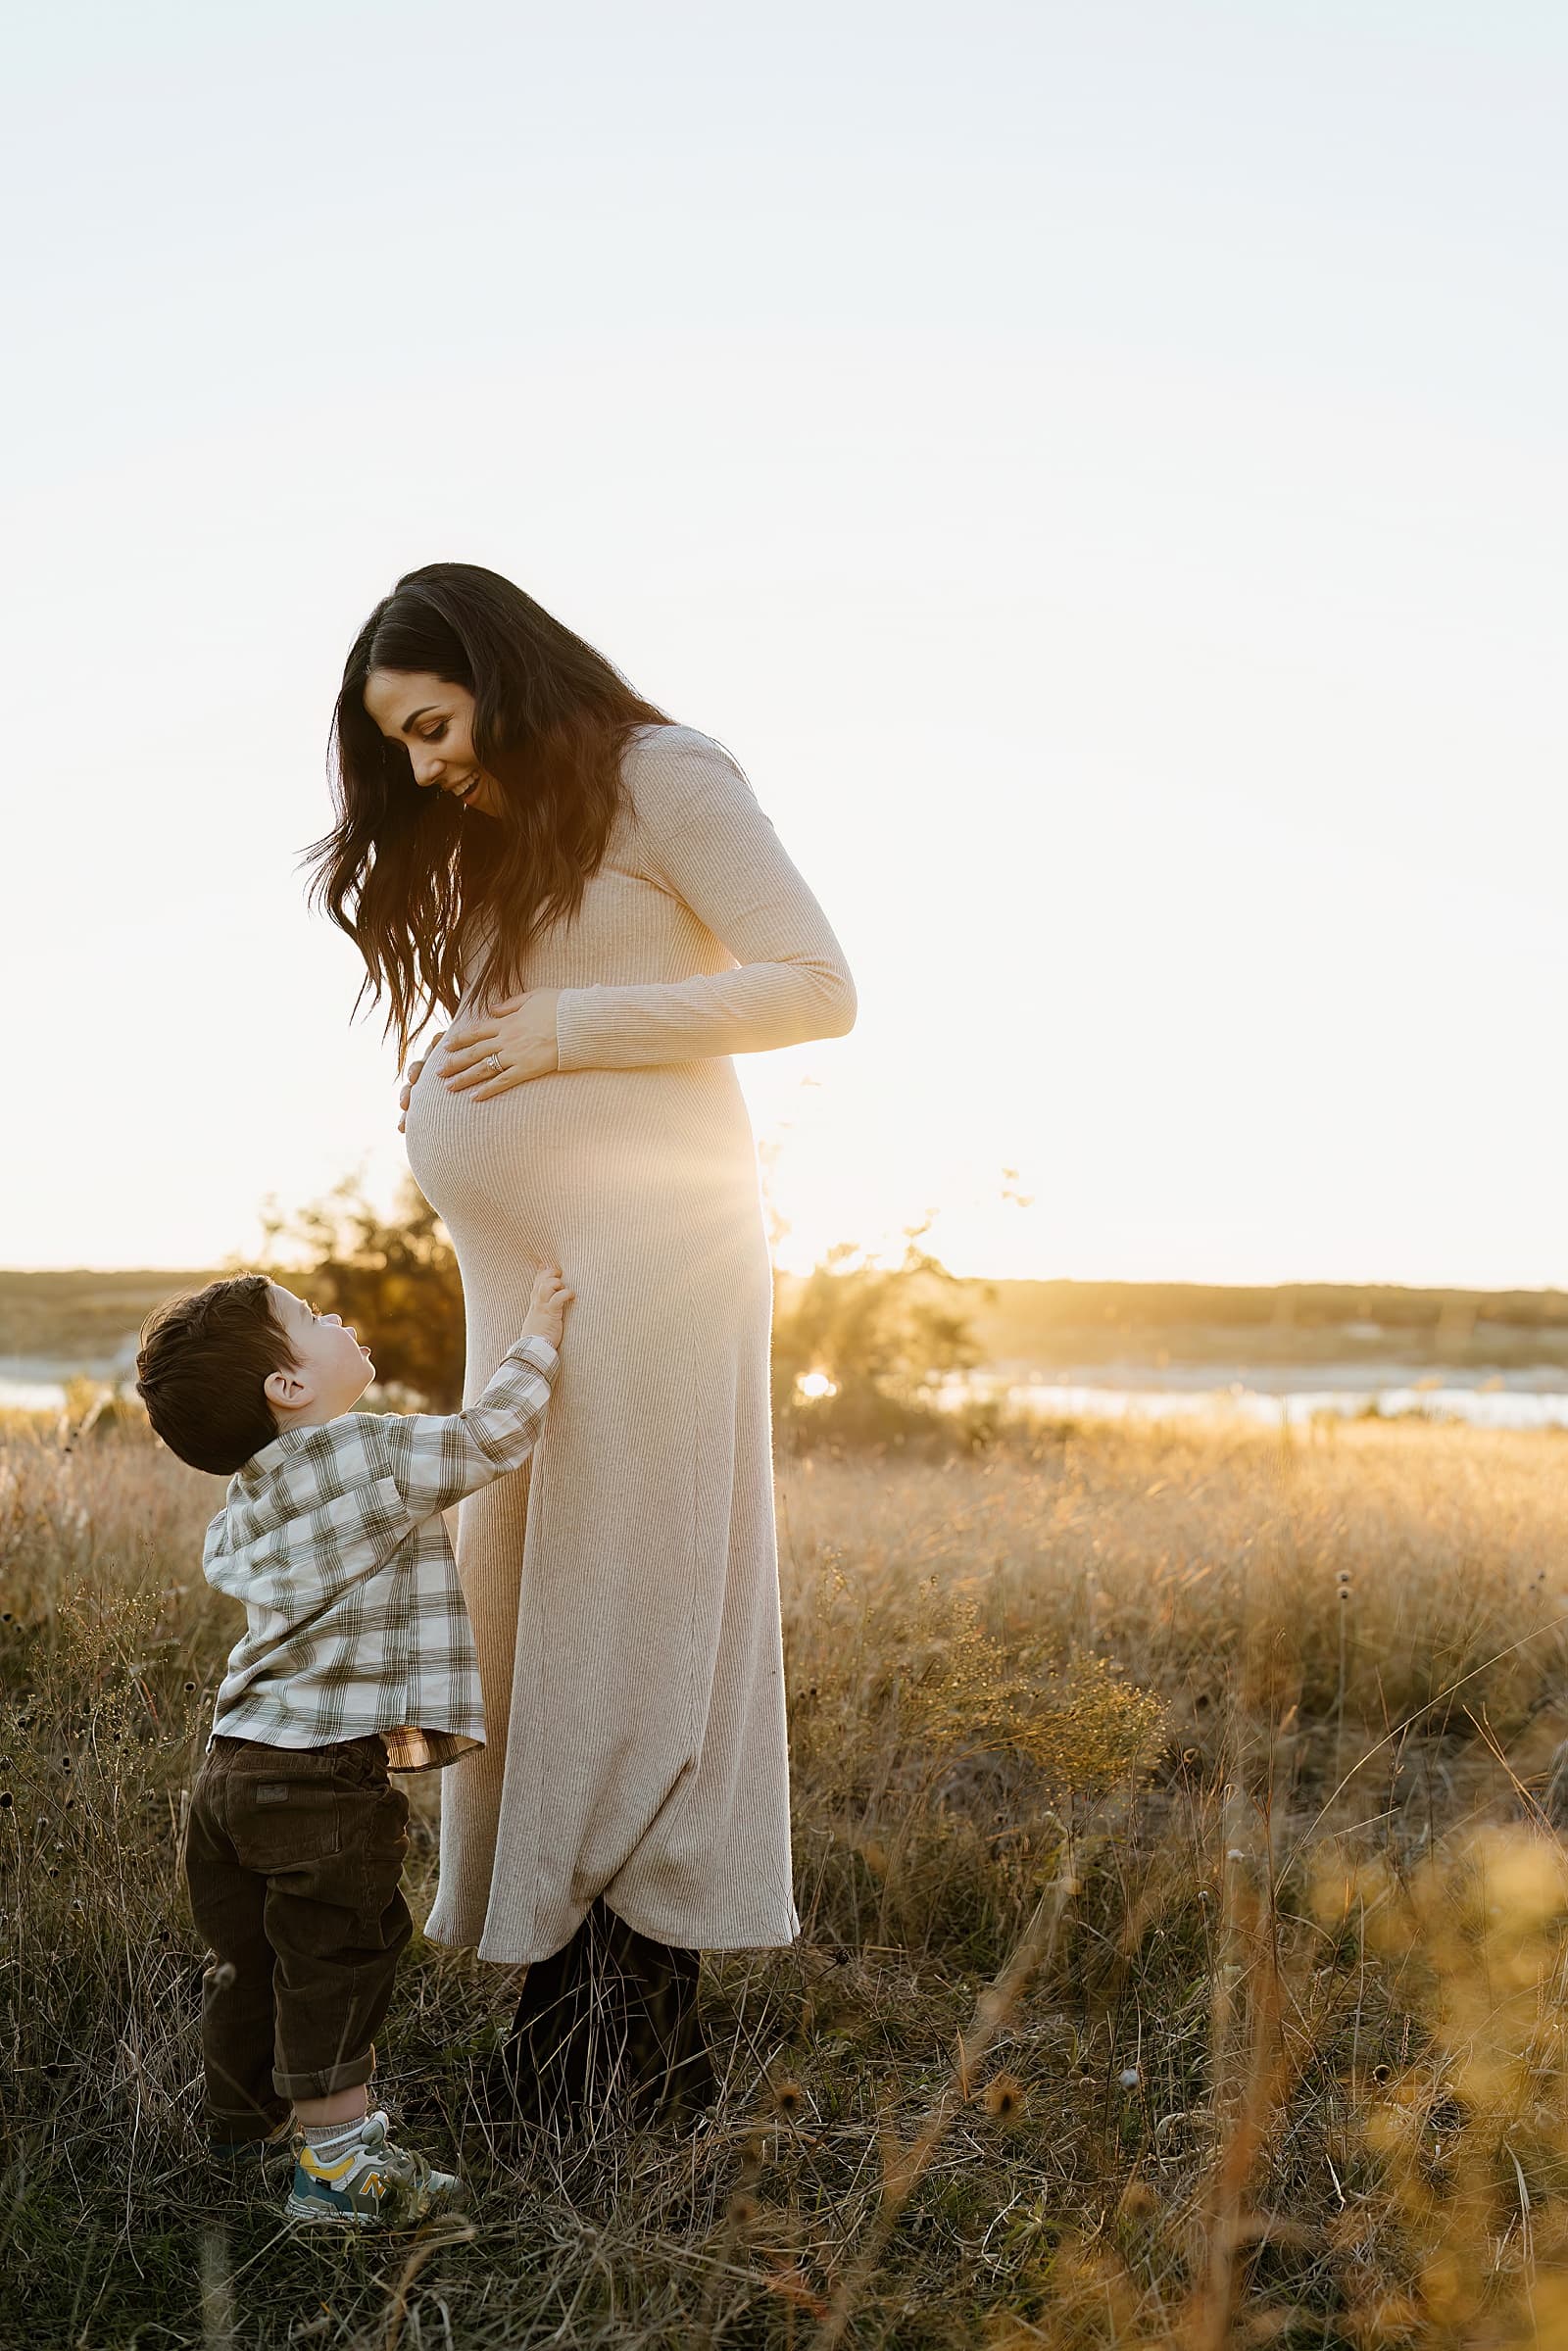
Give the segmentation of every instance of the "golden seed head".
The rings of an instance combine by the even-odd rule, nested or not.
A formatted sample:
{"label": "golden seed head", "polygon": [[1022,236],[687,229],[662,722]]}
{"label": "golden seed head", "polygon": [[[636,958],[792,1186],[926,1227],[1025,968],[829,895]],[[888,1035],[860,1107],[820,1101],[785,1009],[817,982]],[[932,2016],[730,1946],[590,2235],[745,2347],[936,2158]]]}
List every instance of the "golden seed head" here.
{"label": "golden seed head", "polygon": [[994,2078],[984,2091],[984,2104],[987,2112],[1000,2121],[1010,2122],[1021,2112],[1024,2101],[1022,2086],[1014,2075],[1004,2073]]}

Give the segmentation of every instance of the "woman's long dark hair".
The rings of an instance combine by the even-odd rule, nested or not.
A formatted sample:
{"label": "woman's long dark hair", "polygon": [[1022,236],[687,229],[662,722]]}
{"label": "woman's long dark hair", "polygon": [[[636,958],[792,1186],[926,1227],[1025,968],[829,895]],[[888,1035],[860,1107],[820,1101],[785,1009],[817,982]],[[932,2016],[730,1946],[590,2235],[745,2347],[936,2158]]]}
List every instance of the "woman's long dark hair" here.
{"label": "woman's long dark hair", "polygon": [[[627,735],[639,725],[670,723],[664,713],[639,697],[607,660],[503,576],[478,566],[454,563],[429,565],[405,575],[371,613],[350,650],[332,723],[330,757],[338,822],[307,851],[311,897],[359,946],[368,973],[357,1004],[388,998],[386,1032],[397,1034],[400,1057],[435,1011],[456,1009],[481,931],[486,938],[485,993],[499,998],[518,989],[528,948],[549,925],[574,912],[604,855],[623,790],[618,769]],[[466,814],[446,792],[416,785],[407,748],[386,739],[364,708],[364,689],[371,668],[435,675],[473,694],[475,759],[501,787],[502,811],[496,820]]]}

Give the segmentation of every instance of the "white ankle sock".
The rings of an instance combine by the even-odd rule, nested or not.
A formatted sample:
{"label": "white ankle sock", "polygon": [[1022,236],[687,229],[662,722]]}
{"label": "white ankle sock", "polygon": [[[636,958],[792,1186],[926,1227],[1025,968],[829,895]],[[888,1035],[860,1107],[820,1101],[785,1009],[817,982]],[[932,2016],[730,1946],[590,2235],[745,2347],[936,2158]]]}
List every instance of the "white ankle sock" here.
{"label": "white ankle sock", "polygon": [[332,2162],[349,2153],[357,2142],[366,2117],[358,2116],[345,2122],[302,2127],[306,2142],[317,2156]]}

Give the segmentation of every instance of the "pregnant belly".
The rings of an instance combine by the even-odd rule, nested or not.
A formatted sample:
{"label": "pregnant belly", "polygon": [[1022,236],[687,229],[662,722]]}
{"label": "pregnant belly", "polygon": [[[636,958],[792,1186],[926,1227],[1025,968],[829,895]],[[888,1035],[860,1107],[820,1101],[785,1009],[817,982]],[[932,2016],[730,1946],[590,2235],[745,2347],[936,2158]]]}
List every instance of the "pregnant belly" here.
{"label": "pregnant belly", "polygon": [[428,1065],[414,1088],[407,1118],[408,1158],[417,1186],[448,1225],[466,1270],[489,1246],[561,1261],[569,1273],[586,1249],[597,1257],[667,1242],[673,1234],[762,1242],[757,1161],[747,1110],[730,1061],[711,1060],[641,1070],[570,1072],[538,1078],[484,1102],[449,1090]]}

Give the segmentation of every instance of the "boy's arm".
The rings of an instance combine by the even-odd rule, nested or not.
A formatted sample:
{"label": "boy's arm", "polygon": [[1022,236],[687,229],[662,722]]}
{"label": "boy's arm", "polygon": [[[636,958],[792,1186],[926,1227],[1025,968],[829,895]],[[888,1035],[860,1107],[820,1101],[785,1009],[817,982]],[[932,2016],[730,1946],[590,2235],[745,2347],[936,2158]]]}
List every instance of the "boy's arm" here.
{"label": "boy's arm", "polygon": [[560,1359],[555,1347],[540,1337],[526,1337],[515,1342],[475,1402],[457,1414],[386,1416],[379,1423],[391,1452],[390,1471],[416,1521],[428,1518],[526,1461],[539,1438]]}
{"label": "boy's arm", "polygon": [[203,1574],[210,1580],[213,1568],[229,1550],[227,1499],[210,1521],[204,1538],[203,1554]]}

